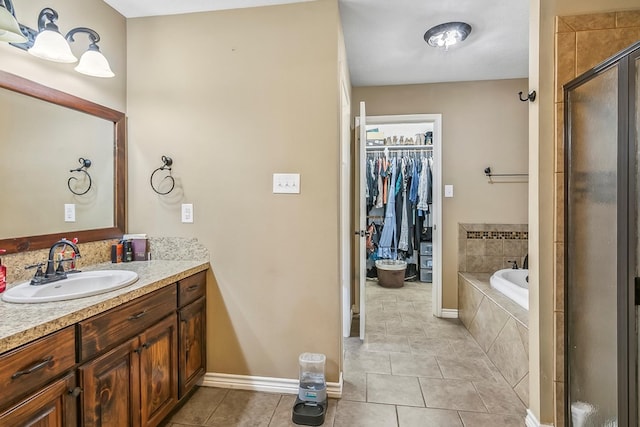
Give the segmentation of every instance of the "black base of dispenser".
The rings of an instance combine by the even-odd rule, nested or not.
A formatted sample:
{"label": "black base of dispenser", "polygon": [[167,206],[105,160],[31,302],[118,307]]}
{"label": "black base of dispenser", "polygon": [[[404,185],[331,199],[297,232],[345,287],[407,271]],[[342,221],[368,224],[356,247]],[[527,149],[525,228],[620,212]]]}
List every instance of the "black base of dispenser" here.
{"label": "black base of dispenser", "polygon": [[293,408],[292,419],[294,423],[299,425],[318,426],[322,425],[324,423],[327,406],[327,400],[321,402],[315,403],[306,402],[298,398],[297,398]]}

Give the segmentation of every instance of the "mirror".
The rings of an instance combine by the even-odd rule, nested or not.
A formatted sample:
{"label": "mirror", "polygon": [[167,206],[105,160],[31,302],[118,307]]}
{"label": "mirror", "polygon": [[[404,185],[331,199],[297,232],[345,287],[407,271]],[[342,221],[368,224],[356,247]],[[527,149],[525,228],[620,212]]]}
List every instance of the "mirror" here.
{"label": "mirror", "polygon": [[[46,248],[61,237],[77,237],[81,243],[120,237],[125,231],[125,203],[126,147],[124,114],[108,108],[5,72],[0,71],[0,143],[2,147],[0,152],[3,168],[0,172],[0,190],[5,208],[0,226],[0,247],[11,253]],[[91,160],[86,172],[72,170],[80,168],[84,159]]]}

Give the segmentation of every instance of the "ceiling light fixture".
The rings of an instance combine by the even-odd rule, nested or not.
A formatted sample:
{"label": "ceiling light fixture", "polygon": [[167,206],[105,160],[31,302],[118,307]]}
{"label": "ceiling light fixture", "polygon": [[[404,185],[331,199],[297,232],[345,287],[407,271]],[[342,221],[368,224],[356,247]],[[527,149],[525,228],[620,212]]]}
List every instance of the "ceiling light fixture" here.
{"label": "ceiling light fixture", "polygon": [[[101,53],[97,44],[100,40],[99,34],[90,28],[82,27],[73,28],[65,36],[61,34],[57,25],[58,13],[52,8],[43,8],[38,16],[38,31],[20,24],[15,18],[15,13],[11,0],[0,0],[0,17],[0,41],[5,41],[16,47],[26,50],[33,56],[50,61],[65,63],[73,63],[78,62],[70,47],[69,42],[75,42],[74,36],[78,33],[87,33],[90,41],[88,49],[80,58],[80,63],[74,68],[78,72],[89,76],[109,78],[115,75],[111,69],[107,60]],[[19,34],[15,34],[16,29]]]}
{"label": "ceiling light fixture", "polygon": [[463,41],[467,38],[471,31],[471,27],[469,24],[462,22],[447,22],[449,23],[444,23],[431,28],[424,34],[424,40],[430,45],[434,47],[444,48],[446,51],[451,46]]}

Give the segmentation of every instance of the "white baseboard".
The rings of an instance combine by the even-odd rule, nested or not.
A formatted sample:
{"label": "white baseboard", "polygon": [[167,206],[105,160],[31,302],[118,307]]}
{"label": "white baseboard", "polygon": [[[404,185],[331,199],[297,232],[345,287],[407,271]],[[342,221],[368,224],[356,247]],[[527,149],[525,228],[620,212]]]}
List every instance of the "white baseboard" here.
{"label": "white baseboard", "polygon": [[529,410],[531,409],[527,409],[527,415],[525,419],[525,425],[528,427],[552,427],[552,425],[545,424],[541,424],[537,419],[535,415]]}
{"label": "white baseboard", "polygon": [[[207,387],[213,387],[277,393],[286,394],[298,394],[299,380],[294,379],[267,377],[251,376],[217,373],[206,373],[201,381],[200,385]],[[343,379],[341,373],[339,383],[327,382],[327,396],[333,398],[342,398]]]}
{"label": "white baseboard", "polygon": [[444,318],[454,318],[454,319],[459,317],[458,314],[458,309],[447,309],[443,308],[441,311],[441,317]]}

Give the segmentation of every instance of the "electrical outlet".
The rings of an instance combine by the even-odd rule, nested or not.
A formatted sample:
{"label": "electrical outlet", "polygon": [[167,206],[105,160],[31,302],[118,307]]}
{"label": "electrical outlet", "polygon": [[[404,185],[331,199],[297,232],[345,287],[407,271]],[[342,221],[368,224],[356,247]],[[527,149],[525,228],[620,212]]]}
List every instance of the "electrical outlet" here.
{"label": "electrical outlet", "polygon": [[455,197],[454,196],[454,189],[453,185],[445,185],[444,193],[444,197],[449,198]]}
{"label": "electrical outlet", "polygon": [[193,204],[182,204],[181,213],[182,223],[193,223],[194,219]]}
{"label": "electrical outlet", "polygon": [[65,204],[64,207],[64,221],[67,222],[75,222],[76,220],[75,204]]}

